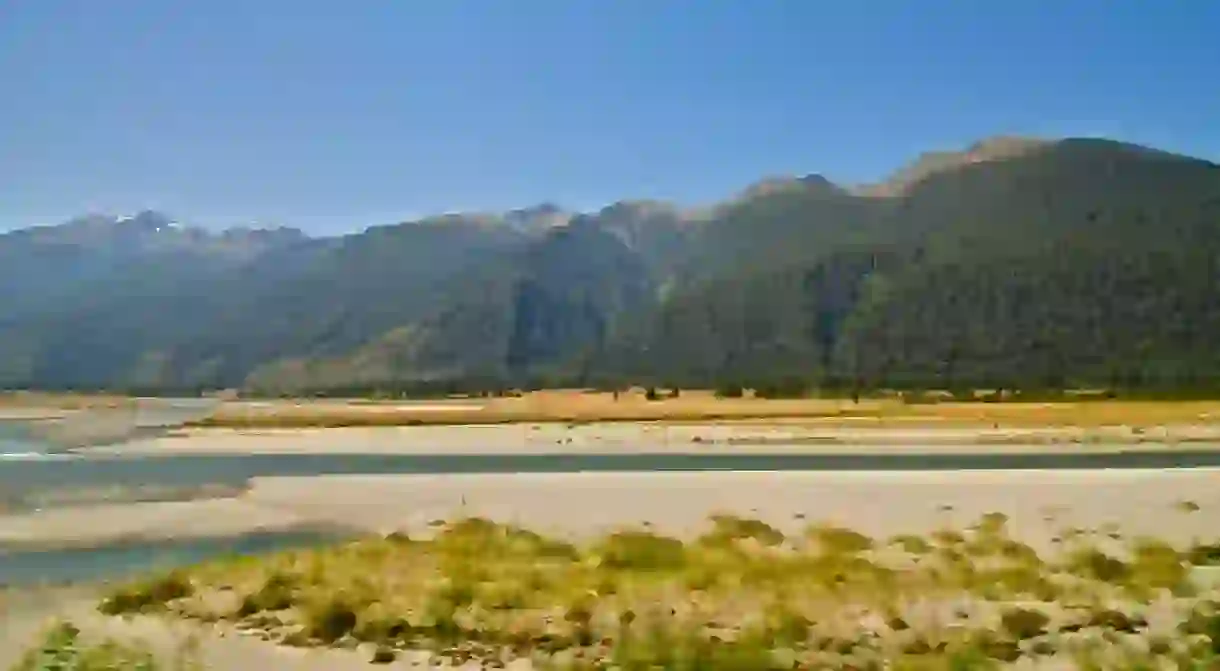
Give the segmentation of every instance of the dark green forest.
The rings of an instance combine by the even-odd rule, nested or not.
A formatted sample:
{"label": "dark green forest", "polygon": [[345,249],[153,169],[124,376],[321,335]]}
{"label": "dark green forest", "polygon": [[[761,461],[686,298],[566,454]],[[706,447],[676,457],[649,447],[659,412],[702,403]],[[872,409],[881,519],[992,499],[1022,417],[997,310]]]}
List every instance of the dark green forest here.
{"label": "dark green forest", "polygon": [[500,214],[454,215],[381,227],[342,237],[313,239],[295,230],[214,232],[166,226],[168,219],[151,211],[123,221],[94,216],[0,236],[0,388],[101,389],[173,394],[228,387],[264,394],[428,394],[574,385],[616,388],[631,384],[719,388],[750,387],[788,394],[885,388],[1051,390],[1088,387],[1139,393],[1220,394],[1220,291],[1220,165],[1107,140],[1017,141],[1008,137],[917,160],[886,183],[863,188],[840,187],[819,176],[767,181],[712,207],[690,211],[659,202],[624,201],[593,213],[569,214],[552,205]]}

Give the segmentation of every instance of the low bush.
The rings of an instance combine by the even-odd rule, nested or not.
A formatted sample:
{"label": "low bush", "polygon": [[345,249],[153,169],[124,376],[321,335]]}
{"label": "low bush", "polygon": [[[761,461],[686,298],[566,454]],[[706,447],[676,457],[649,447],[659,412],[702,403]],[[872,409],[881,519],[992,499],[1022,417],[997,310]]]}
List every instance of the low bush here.
{"label": "low bush", "polygon": [[[168,671],[171,667],[159,663],[149,649],[110,640],[95,642],[83,640],[80,630],[69,622],[61,622],[51,626],[9,671]],[[202,666],[195,651],[187,644],[183,644],[172,666],[173,671],[200,671]]]}
{"label": "low bush", "polygon": [[674,570],[683,567],[686,559],[686,548],[681,541],[644,531],[620,531],[608,536],[595,551],[599,557],[602,565],[609,568],[654,571]]}
{"label": "low bush", "polygon": [[115,591],[99,605],[99,610],[105,614],[114,614],[135,613],[162,607],[172,600],[190,596],[195,590],[188,579],[180,573],[173,572],[164,576],[145,581],[134,583]]}
{"label": "low bush", "polygon": [[1046,633],[1046,628],[1050,621],[1050,617],[1041,611],[1027,608],[1014,608],[1005,609],[1001,614],[1001,625],[1004,631],[1018,640],[1031,639]]}
{"label": "low bush", "polygon": [[337,595],[311,607],[305,609],[304,620],[306,635],[325,643],[332,643],[351,633],[356,627],[358,620],[358,614],[354,605],[341,595]]}
{"label": "low bush", "polygon": [[771,526],[759,520],[742,518],[734,515],[717,515],[712,517],[713,529],[700,538],[700,542],[707,544],[722,544],[742,540],[751,539],[765,546],[777,546],[785,542],[785,537],[783,533]]}
{"label": "low bush", "polygon": [[728,398],[743,398],[745,389],[743,385],[736,383],[725,383],[716,387],[714,393],[717,398],[727,399]]}

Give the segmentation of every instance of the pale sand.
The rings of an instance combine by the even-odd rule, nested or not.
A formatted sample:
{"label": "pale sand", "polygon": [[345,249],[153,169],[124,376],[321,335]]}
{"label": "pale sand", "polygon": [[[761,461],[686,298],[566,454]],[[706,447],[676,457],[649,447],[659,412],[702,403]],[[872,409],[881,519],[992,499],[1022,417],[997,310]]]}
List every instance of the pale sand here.
{"label": "pale sand", "polygon": [[[65,619],[82,629],[87,640],[96,641],[111,639],[147,648],[172,667],[184,648],[194,649],[204,668],[227,671],[245,671],[249,669],[265,669],[279,671],[343,671],[369,668],[370,650],[300,649],[273,645],[256,638],[239,635],[229,627],[219,625],[214,627],[153,617],[113,618],[100,615],[95,609],[96,597],[78,590],[46,590],[17,597],[25,603],[14,604],[10,610],[0,609],[0,669],[10,668],[48,625],[58,619]],[[397,662],[387,668],[420,668],[426,665],[427,654],[403,654]]]}
{"label": "pale sand", "polygon": [[55,589],[43,589],[13,590],[0,592],[0,669],[8,669],[15,664],[23,650],[36,639],[47,621],[64,613],[77,611],[91,602],[92,592],[78,588],[59,588]]}
{"label": "pale sand", "polygon": [[[711,513],[727,512],[758,517],[785,530],[794,530],[816,520],[846,525],[874,535],[926,531],[946,524],[966,526],[988,511],[1009,514],[1015,534],[1043,547],[1064,526],[1094,527],[1113,522],[1127,534],[1155,535],[1176,542],[1215,538],[1220,532],[1220,469],[1183,470],[878,472],[706,472],[333,476],[255,479],[249,491],[237,498],[190,502],[118,504],[0,516],[0,542],[42,546],[93,545],[119,539],[156,539],[226,535],[305,526],[335,526],[376,533],[425,531],[433,520],[475,515],[523,524],[539,530],[577,536],[647,521],[663,531],[683,535],[696,531]],[[1179,509],[1182,501],[1192,501],[1201,508],[1192,514]]]}
{"label": "pale sand", "polygon": [[32,407],[6,407],[0,406],[0,421],[11,420],[32,420],[55,419],[65,416],[65,411],[48,408]]}
{"label": "pale sand", "polygon": [[[700,529],[710,514],[724,512],[757,517],[790,532],[817,520],[847,526],[877,536],[971,524],[988,511],[1009,514],[1014,534],[1043,547],[1064,526],[1094,527],[1116,523],[1126,534],[1149,534],[1180,543],[1220,535],[1220,469],[1191,470],[876,472],[758,472],[409,475],[255,479],[246,500],[292,512],[304,519],[350,524],[377,532],[426,530],[430,521],[474,514],[566,535],[582,535],[645,522],[665,532],[686,536]],[[1177,505],[1188,499],[1201,507],[1197,512],[1185,513]]]}
{"label": "pale sand", "polygon": [[160,454],[376,453],[381,454],[485,454],[644,453],[667,452],[700,453],[924,452],[955,453],[1010,451],[1016,452],[1081,450],[1091,452],[1164,446],[1176,449],[1214,449],[1220,445],[1220,425],[1174,425],[1138,431],[1122,426],[1085,429],[1076,427],[1012,428],[1001,429],[948,427],[829,427],[807,424],[760,422],[730,422],[699,424],[639,423],[547,424],[333,428],[311,429],[185,429],[152,439],[86,450],[93,453]]}
{"label": "pale sand", "polygon": [[218,537],[233,536],[267,530],[292,529],[303,522],[294,513],[255,503],[239,497],[189,501],[122,503],[48,509],[34,512],[0,515],[0,548],[33,548],[90,547],[125,541]]}

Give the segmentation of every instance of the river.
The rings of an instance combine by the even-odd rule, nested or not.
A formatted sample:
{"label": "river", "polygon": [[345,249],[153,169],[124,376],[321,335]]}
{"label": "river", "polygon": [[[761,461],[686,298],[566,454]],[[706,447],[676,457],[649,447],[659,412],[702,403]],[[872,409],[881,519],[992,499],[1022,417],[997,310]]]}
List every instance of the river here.
{"label": "river", "polygon": [[336,541],[340,537],[319,532],[293,531],[257,533],[234,538],[197,538],[178,541],[124,543],[98,548],[85,548],[30,552],[0,553],[0,585],[24,587],[45,584],[51,585],[82,582],[105,581],[125,578],[160,569],[169,569],[221,556],[260,554],[282,549],[314,546]]}
{"label": "river", "polygon": [[612,471],[797,470],[848,471],[1079,469],[1146,469],[1220,467],[1220,445],[1217,450],[1150,448],[1115,451],[1100,448],[1095,453],[1074,449],[1062,452],[987,452],[995,447],[980,446],[978,452],[929,453],[895,452],[884,454],[822,453],[801,454],[785,453],[714,454],[700,453],[580,454],[413,454],[409,455],[312,453],[296,454],[141,456],[86,457],[60,454],[0,461],[0,491],[10,496],[52,488],[119,486],[164,486],[187,487],[209,484],[240,485],[254,477],[341,474],[414,474]]}
{"label": "river", "polygon": [[[0,421],[0,505],[14,511],[50,505],[48,500],[79,504],[95,500],[123,500],[124,492],[141,491],[145,497],[175,492],[182,497],[213,487],[212,492],[240,488],[254,477],[341,474],[544,473],[588,471],[798,471],[875,471],[1028,469],[1147,469],[1220,467],[1220,449],[1180,451],[1164,448],[1112,450],[1092,445],[1093,452],[1070,447],[1064,451],[996,452],[994,447],[980,446],[977,452],[857,454],[847,453],[788,453],[485,454],[366,454],[308,453],[153,456],[84,456],[63,450],[65,443],[111,441],[169,428],[200,412],[203,406],[189,403],[128,415],[126,420],[100,414],[69,424],[51,441],[32,429],[30,423]],[[0,585],[105,579],[155,567],[194,562],[217,554],[262,552],[276,548],[321,543],[327,538],[314,533],[264,534],[237,539],[128,544],[98,549],[0,554]]]}

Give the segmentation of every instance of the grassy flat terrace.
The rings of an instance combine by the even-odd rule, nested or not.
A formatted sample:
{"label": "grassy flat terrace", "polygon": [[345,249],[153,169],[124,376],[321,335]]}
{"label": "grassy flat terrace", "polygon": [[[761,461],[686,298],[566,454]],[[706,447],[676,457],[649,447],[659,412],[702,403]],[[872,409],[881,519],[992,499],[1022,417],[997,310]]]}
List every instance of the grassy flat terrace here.
{"label": "grassy flat terrace", "polygon": [[278,401],[263,403],[232,402],[224,404],[213,416],[198,423],[202,426],[237,428],[295,428],[364,426],[439,425],[559,422],[665,421],[674,422],[741,421],[755,420],[808,422],[824,427],[951,427],[1052,427],[1059,426],[1094,427],[1120,425],[1143,427],[1171,424],[1208,423],[1220,418],[1220,401],[1140,401],[1096,400],[1038,403],[958,403],[910,404],[895,400],[783,399],[720,399],[709,393],[687,392],[678,398],[649,401],[638,395],[624,395],[616,399],[610,394],[571,392],[541,392],[518,398],[479,399],[432,405],[401,404],[392,402]]}
{"label": "grassy flat terrace", "polygon": [[[661,421],[672,422],[751,421],[808,423],[824,427],[1092,427],[1115,426],[1150,427],[1171,424],[1208,424],[1220,420],[1220,400],[1119,400],[1091,397],[1043,402],[958,402],[925,395],[917,404],[894,398],[858,400],[817,398],[799,399],[719,398],[710,391],[686,390],[678,396],[648,400],[640,389],[620,394],[575,390],[554,390],[529,393],[518,397],[456,398],[433,401],[338,399],[229,400],[220,404],[216,412],[196,426],[238,428],[296,428],[568,422]],[[133,399],[110,395],[12,393],[0,395],[0,411],[40,409],[61,410],[120,407]]]}

